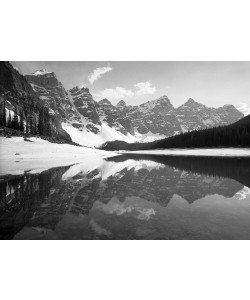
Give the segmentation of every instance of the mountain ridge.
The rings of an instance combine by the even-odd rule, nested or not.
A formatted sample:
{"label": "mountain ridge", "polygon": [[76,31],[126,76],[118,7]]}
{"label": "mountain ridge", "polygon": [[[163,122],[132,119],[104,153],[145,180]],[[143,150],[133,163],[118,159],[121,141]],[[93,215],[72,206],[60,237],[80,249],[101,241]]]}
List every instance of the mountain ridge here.
{"label": "mountain ridge", "polygon": [[[34,101],[38,102],[49,110],[49,114],[56,120],[57,126],[60,130],[64,130],[66,135],[69,135],[72,141],[85,145],[86,143],[91,144],[89,140],[91,136],[95,139],[95,136],[102,135],[101,141],[105,142],[115,137],[126,142],[142,141],[146,138],[153,140],[162,137],[170,137],[182,133],[193,130],[203,129],[211,127],[228,125],[241,119],[244,115],[232,105],[227,105],[217,108],[210,108],[190,98],[183,104],[175,109],[168,96],[164,95],[157,99],[151,100],[136,106],[129,105],[122,99],[115,106],[106,98],[99,101],[95,101],[89,89],[85,86],[82,87],[76,86],[68,90],[65,89],[63,85],[57,78],[56,73],[43,69],[24,76],[18,73],[20,78],[23,77],[30,86],[29,93],[34,95]],[[12,73],[17,72],[9,63],[13,70]],[[86,142],[85,132],[89,138]],[[93,143],[93,147],[101,145]],[[77,135],[77,142],[75,136],[75,135]]]}

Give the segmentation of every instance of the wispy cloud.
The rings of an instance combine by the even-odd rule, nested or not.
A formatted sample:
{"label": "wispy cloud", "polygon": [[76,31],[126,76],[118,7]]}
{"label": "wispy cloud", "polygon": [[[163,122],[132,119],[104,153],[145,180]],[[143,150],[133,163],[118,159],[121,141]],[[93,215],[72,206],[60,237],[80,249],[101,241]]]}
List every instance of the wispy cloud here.
{"label": "wispy cloud", "polygon": [[98,80],[100,78],[105,74],[111,71],[112,71],[113,68],[110,66],[106,66],[108,67],[97,68],[94,70],[92,72],[88,77],[89,82],[92,84],[94,83],[94,81]]}
{"label": "wispy cloud", "polygon": [[125,99],[130,97],[137,96],[147,95],[155,93],[156,89],[150,82],[151,81],[145,81],[147,82],[142,82],[134,84],[132,89],[127,89],[122,87],[118,87],[105,89],[99,92],[94,95],[96,100],[100,100],[106,98],[112,101],[112,100],[116,100]]}
{"label": "wispy cloud", "polygon": [[236,106],[237,109],[242,112],[245,116],[250,114],[250,107],[247,103],[241,102],[240,101],[239,105]]}
{"label": "wispy cloud", "polygon": [[135,94],[138,95],[144,95],[151,94],[155,93],[156,89],[155,87],[151,85],[150,81],[145,81],[147,82],[141,82],[134,85],[134,86],[136,89]]}

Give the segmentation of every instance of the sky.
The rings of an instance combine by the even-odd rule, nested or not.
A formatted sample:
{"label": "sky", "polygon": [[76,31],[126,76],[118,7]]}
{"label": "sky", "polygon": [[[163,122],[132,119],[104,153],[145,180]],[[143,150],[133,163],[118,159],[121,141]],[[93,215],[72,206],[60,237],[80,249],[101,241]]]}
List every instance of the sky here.
{"label": "sky", "polygon": [[155,61],[149,62],[124,61],[96,62],[86,61],[78,62],[74,61],[69,62],[57,61],[23,62],[10,62],[23,74],[29,74],[41,69],[46,69],[55,73],[59,81],[61,81],[67,90],[75,86],[87,86],[96,101],[106,98],[115,104],[121,99],[130,105],[137,105],[150,100],[156,99],[163,95],[167,95],[174,107],[178,107],[190,98],[196,101],[211,107],[218,107],[227,104],[231,104],[241,108],[242,111],[250,112],[250,62],[176,62],[172,61],[160,62]]}

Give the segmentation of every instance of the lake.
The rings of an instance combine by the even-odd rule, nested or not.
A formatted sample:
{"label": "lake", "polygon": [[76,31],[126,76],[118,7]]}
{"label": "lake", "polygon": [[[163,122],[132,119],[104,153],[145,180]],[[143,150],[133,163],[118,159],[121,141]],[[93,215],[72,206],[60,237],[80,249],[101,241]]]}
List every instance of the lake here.
{"label": "lake", "polygon": [[103,159],[87,160],[75,165],[50,169],[37,174],[26,173],[18,176],[11,175],[1,176],[0,183],[1,202],[0,207],[0,239],[7,239],[183,239],[250,239],[250,158],[232,158],[184,157],[128,154]]}

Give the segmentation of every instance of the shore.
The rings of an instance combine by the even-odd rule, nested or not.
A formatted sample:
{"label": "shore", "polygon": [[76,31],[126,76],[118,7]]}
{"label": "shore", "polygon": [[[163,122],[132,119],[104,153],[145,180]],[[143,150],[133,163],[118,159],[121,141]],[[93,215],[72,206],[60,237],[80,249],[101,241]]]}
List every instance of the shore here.
{"label": "shore", "polygon": [[118,154],[129,154],[156,155],[177,156],[196,156],[217,157],[250,157],[250,148],[208,148],[206,149],[167,149],[151,150],[129,151],[119,150],[121,151],[114,151]]}
{"label": "shore", "polygon": [[14,137],[8,138],[4,137],[0,137],[0,176],[7,175],[17,175],[25,173],[23,172],[38,173],[50,168],[70,165],[81,162],[85,160],[93,160],[107,157],[114,156],[114,152],[105,151],[96,149],[66,144],[62,144],[52,143],[46,140],[33,137],[26,139],[22,137]]}
{"label": "shore", "polygon": [[139,151],[108,151],[66,144],[62,144],[52,143],[44,139],[33,137],[28,138],[20,137],[0,137],[0,176],[9,175],[18,175],[26,172],[33,173],[38,173],[50,168],[71,165],[85,161],[92,162],[105,158],[123,154],[154,155],[187,156],[227,157],[250,157],[250,149],[242,148],[229,148],[207,149],[169,149],[161,150]]}

